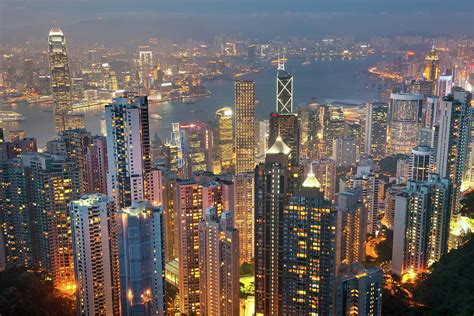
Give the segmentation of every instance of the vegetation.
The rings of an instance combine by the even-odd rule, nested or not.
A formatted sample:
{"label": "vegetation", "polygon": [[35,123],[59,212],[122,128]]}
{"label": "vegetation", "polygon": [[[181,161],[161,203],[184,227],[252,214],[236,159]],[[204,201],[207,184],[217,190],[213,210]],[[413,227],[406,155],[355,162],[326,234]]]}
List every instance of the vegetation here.
{"label": "vegetation", "polygon": [[12,267],[0,273],[0,315],[75,315],[75,301],[73,297],[66,296],[54,288],[50,279],[43,273],[30,271],[23,267]]}
{"label": "vegetation", "polygon": [[399,159],[405,158],[408,156],[401,154],[396,154],[398,155],[394,155],[388,156],[382,159],[379,163],[379,165],[381,169],[381,173],[386,174],[384,175],[394,176],[396,175],[397,163]]}
{"label": "vegetation", "polygon": [[422,275],[417,284],[412,287],[413,298],[409,299],[402,293],[391,294],[389,291],[384,291],[383,302],[383,309],[384,315],[474,315],[474,241],[470,240],[465,246],[460,249],[454,250],[442,257],[440,261],[436,263],[432,266],[430,274]]}
{"label": "vegetation", "polygon": [[464,215],[472,219],[474,219],[474,190],[471,190],[463,196],[461,200],[462,210],[461,210]]}

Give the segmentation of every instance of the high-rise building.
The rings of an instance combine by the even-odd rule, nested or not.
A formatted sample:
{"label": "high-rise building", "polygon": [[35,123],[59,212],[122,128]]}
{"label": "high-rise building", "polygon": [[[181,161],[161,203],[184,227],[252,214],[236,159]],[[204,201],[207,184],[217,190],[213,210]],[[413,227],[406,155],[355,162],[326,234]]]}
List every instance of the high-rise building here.
{"label": "high-rise building", "polygon": [[122,95],[114,99],[112,104],[106,105],[107,143],[108,171],[108,195],[116,202],[116,206],[120,208],[130,206],[132,201],[147,199],[147,174],[151,168],[150,155],[149,121],[148,114],[148,104],[147,97],[143,96],[135,96],[125,91]]}
{"label": "high-rise building", "polygon": [[251,81],[235,81],[235,144],[236,164],[235,173],[238,174],[244,172],[252,172],[255,167],[255,144],[256,140],[255,135],[255,82]]}
{"label": "high-rise building", "polygon": [[107,141],[105,136],[93,136],[91,140],[91,144],[87,147],[85,155],[86,163],[87,188],[87,192],[96,192],[100,193],[107,194],[107,173],[108,169],[107,148]]}
{"label": "high-rise building", "polygon": [[[280,219],[282,228],[274,228],[278,230],[282,229],[281,256],[277,258],[280,271],[274,276],[281,278],[281,315],[328,315],[332,313],[333,307],[334,282],[336,274],[336,213],[329,202],[324,199],[323,194],[320,190],[320,183],[310,171],[297,192],[289,198],[288,202],[284,209],[283,215]],[[272,254],[278,254],[277,250]]]}
{"label": "high-rise building", "polygon": [[217,169],[214,169],[214,174],[227,173],[234,169],[234,146],[233,119],[233,115],[231,107],[225,107],[216,111],[216,119],[217,123],[214,141],[214,145],[216,152],[216,160],[214,163]]}
{"label": "high-rise building", "polygon": [[405,182],[401,184],[395,184],[391,186],[386,190],[385,201],[384,205],[385,207],[385,216],[384,214],[385,223],[384,223],[388,228],[393,230],[394,225],[395,211],[395,205],[396,197],[400,192],[406,188],[406,182]]}
{"label": "high-rise building", "polygon": [[120,267],[120,295],[122,315],[164,315],[164,269],[163,224],[162,211],[160,207],[155,207],[144,201],[133,201],[131,206],[118,210],[118,248]]}
{"label": "high-rise building", "polygon": [[255,226],[254,237],[255,243],[254,247],[255,265],[255,300],[256,304],[255,313],[265,315],[277,315],[282,313],[282,286],[281,282],[282,268],[281,264],[283,235],[282,233],[284,208],[289,194],[296,188],[295,183],[299,182],[298,173],[292,173],[291,158],[291,150],[283,141],[281,137],[277,137],[276,141],[269,149],[266,154],[265,162],[258,164],[255,171]]}
{"label": "high-rise building", "polygon": [[81,199],[72,201],[70,205],[70,210],[72,237],[72,247],[74,258],[74,267],[76,287],[76,297],[77,313],[81,315],[105,314],[110,315],[120,315],[119,288],[119,269],[117,235],[116,216],[112,203],[106,195],[98,194],[83,195]]}
{"label": "high-rise building", "polygon": [[284,63],[279,59],[276,81],[276,112],[280,114],[287,113],[293,113],[293,76],[287,72],[286,72],[284,67]]}
{"label": "high-rise building", "polygon": [[437,91],[436,95],[439,97],[443,97],[449,95],[451,92],[452,87],[453,83],[453,76],[451,75],[443,75],[439,77],[437,85]]}
{"label": "high-rise building", "polygon": [[429,172],[434,172],[434,162],[433,151],[431,147],[425,146],[418,146],[412,149],[412,154],[409,161],[409,172],[408,179],[411,181],[427,181]]}
{"label": "high-rise building", "polygon": [[400,184],[405,183],[409,180],[410,164],[410,162],[408,158],[401,158],[397,160],[396,175],[396,183]]}
{"label": "high-rise building", "polygon": [[174,206],[177,225],[178,239],[179,279],[180,312],[186,314],[201,314],[200,303],[200,289],[199,282],[200,278],[199,255],[199,223],[203,216],[202,201],[202,185],[191,179],[186,180],[177,180],[175,188],[175,199]]}
{"label": "high-rise building", "polygon": [[429,51],[425,57],[425,66],[423,74],[423,76],[425,80],[434,82],[438,80],[439,76],[439,57],[437,53],[437,50],[433,48],[430,52]]}
{"label": "high-rise building", "polygon": [[198,123],[184,124],[180,124],[180,129],[182,132],[185,151],[186,167],[187,165],[186,175],[191,176],[196,173],[210,171],[211,169],[211,157],[210,153],[211,147],[211,131],[208,125],[204,123],[196,122]]}
{"label": "high-rise building", "polygon": [[332,156],[333,143],[336,138],[340,138],[345,136],[346,132],[346,124],[344,118],[344,113],[341,107],[325,106],[321,108],[319,113],[323,128],[322,141],[323,146],[320,150],[322,151],[322,157],[327,158]]}
{"label": "high-rise building", "polygon": [[367,104],[366,110],[366,114],[365,139],[365,148],[364,150],[367,155],[372,156],[374,159],[379,160],[386,156],[387,134],[387,128],[388,104],[380,102],[372,102]]}
{"label": "high-rise building", "polygon": [[268,145],[273,144],[278,136],[280,136],[287,146],[291,149],[292,153],[292,160],[294,164],[298,163],[299,159],[300,145],[299,135],[300,136],[299,130],[299,126],[298,117],[296,113],[286,113],[282,114],[271,112],[269,120],[269,134]]}
{"label": "high-rise building", "polygon": [[257,152],[257,156],[260,160],[264,159],[265,155],[266,152],[268,148],[269,138],[269,130],[270,132],[269,120],[259,120],[257,124],[257,145],[258,147]]}
{"label": "high-rise building", "polygon": [[422,106],[424,98],[422,94],[391,93],[390,100],[388,120],[389,135],[388,133],[389,152],[392,154],[400,153],[405,154],[411,154],[411,149],[417,145],[418,130],[422,125]]}
{"label": "high-rise building", "polygon": [[466,171],[467,166],[468,148],[470,143],[471,131],[471,108],[470,106],[472,94],[460,88],[453,88],[452,94],[449,95],[442,100],[439,119],[439,131],[436,162],[436,171],[441,177],[450,179],[453,186],[452,216],[458,215],[460,211],[460,200],[461,184]]}
{"label": "high-rise building", "polygon": [[231,211],[224,211],[219,218],[214,207],[206,208],[204,217],[199,224],[199,252],[200,280],[200,304],[201,314],[205,315],[216,316],[225,315],[230,316],[239,315],[239,302],[240,294],[239,271],[239,233],[232,225],[232,216]]}
{"label": "high-rise building", "polygon": [[337,138],[333,140],[333,145],[332,158],[336,163],[336,167],[348,167],[356,164],[357,156],[357,147],[356,140],[351,137],[344,137],[342,138]]}
{"label": "high-rise building", "polygon": [[313,161],[309,164],[312,171],[321,184],[320,190],[324,193],[324,198],[329,201],[334,201],[337,183],[336,182],[336,163],[334,160],[327,158],[322,159]]}
{"label": "high-rise building", "polygon": [[363,193],[361,188],[355,189],[348,189],[337,194],[337,223],[336,227],[337,239],[337,248],[336,263],[338,267],[342,263],[346,264],[361,263],[365,260],[365,250],[367,235],[367,210],[363,202]]}
{"label": "high-rise building", "polygon": [[340,273],[336,282],[335,307],[335,315],[341,316],[348,315],[363,315],[382,316],[382,301],[383,279],[383,270],[379,267],[375,267],[365,268],[359,264],[353,264],[344,268]]}
{"label": "high-rise building", "polygon": [[406,189],[396,196],[395,206],[394,229],[394,242],[392,254],[392,272],[398,275],[402,275],[408,272],[417,273],[425,271],[431,264],[439,260],[441,256],[447,252],[449,231],[450,214],[451,185],[449,179],[441,179],[438,174],[429,174],[426,182],[408,182]]}
{"label": "high-rise building", "polygon": [[239,231],[240,257],[241,262],[250,262],[254,256],[254,205],[255,201],[254,194],[254,173],[242,173],[237,175],[233,176],[234,190],[234,195],[233,218],[234,222],[233,226]]}
{"label": "high-rise building", "polygon": [[49,52],[49,63],[51,79],[51,89],[53,97],[53,106],[55,121],[55,127],[57,132],[63,131],[71,128],[84,127],[84,116],[79,114],[71,114],[72,108],[71,81],[65,37],[61,29],[54,26],[50,31],[48,36]]}

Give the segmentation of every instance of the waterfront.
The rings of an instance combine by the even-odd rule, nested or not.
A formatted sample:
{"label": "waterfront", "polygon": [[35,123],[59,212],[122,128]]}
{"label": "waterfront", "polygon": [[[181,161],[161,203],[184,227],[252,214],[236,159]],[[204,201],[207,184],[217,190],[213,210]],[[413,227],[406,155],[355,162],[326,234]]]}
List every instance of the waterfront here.
{"label": "waterfront", "polygon": [[[381,83],[380,79],[370,76],[367,70],[385,57],[378,55],[373,55],[357,59],[340,59],[312,61],[311,65],[302,65],[304,58],[290,58],[286,65],[286,70],[294,75],[294,105],[306,104],[311,98],[315,98],[320,102],[340,101],[350,103],[362,103],[376,99]],[[205,86],[212,92],[211,96],[200,99],[195,103],[169,102],[150,104],[150,114],[159,114],[163,120],[150,120],[152,135],[156,133],[163,139],[168,138],[172,122],[211,121],[216,110],[225,106],[233,106],[233,80],[218,79],[206,82]],[[47,141],[55,137],[54,131],[53,116],[50,105],[20,103],[16,105],[0,105],[0,110],[12,110],[23,114],[26,119],[20,122],[12,122],[0,124],[6,131],[19,129],[23,129],[28,136],[37,138],[38,146],[44,146]],[[256,96],[259,101],[256,110],[258,119],[266,118],[269,112],[275,108],[275,76],[276,68],[267,61],[261,61],[261,72],[247,74],[238,79],[243,80],[256,80]],[[100,132],[100,117],[103,113],[103,107],[97,107],[80,110],[85,113],[87,129],[95,134]]]}

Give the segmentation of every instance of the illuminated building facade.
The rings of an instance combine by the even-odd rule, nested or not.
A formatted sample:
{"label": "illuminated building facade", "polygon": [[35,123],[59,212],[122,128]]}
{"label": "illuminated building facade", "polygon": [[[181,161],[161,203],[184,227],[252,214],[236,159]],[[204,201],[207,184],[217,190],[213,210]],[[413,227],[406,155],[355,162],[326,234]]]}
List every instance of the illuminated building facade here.
{"label": "illuminated building facade", "polygon": [[107,146],[107,142],[106,137],[102,136],[93,136],[91,140],[91,144],[87,147],[85,155],[86,163],[87,191],[85,192],[96,192],[100,193],[107,194],[107,173],[108,169]]}
{"label": "illuminated building facade", "polygon": [[328,315],[332,313],[333,307],[333,294],[336,271],[336,213],[329,202],[324,199],[323,194],[320,190],[320,183],[311,171],[307,176],[301,187],[294,195],[290,197],[281,217],[282,225],[282,253],[280,259],[281,291],[281,311],[283,315]]}
{"label": "illuminated building facade", "polygon": [[336,163],[334,160],[327,158],[317,160],[310,162],[310,167],[312,171],[321,184],[321,188],[320,189],[323,193],[326,200],[330,201],[334,201],[337,183],[336,182]]}
{"label": "illuminated building facade", "polygon": [[276,81],[276,112],[280,114],[287,113],[293,113],[293,76],[284,70],[284,63],[279,59]]}
{"label": "illuminated building facade", "polygon": [[409,161],[409,172],[408,179],[411,181],[427,181],[429,173],[434,172],[434,162],[433,151],[430,147],[424,146],[418,146],[412,149],[412,154]]}
{"label": "illuminated building facade", "polygon": [[423,76],[425,80],[434,82],[438,80],[439,76],[439,57],[437,51],[433,48],[425,57],[425,66],[423,74]]}
{"label": "illuminated building facade", "polygon": [[387,126],[388,104],[380,102],[372,102],[367,104],[366,110],[365,127],[365,148],[364,150],[367,155],[372,156],[374,159],[379,160],[386,156],[387,134]]}
{"label": "illuminated building facade", "polygon": [[336,227],[337,239],[337,246],[336,263],[338,267],[341,264],[362,263],[365,259],[365,250],[367,235],[367,210],[363,202],[363,198],[362,189],[359,188],[355,189],[348,189],[342,192],[339,192],[337,196],[337,223]]}
{"label": "illuminated building facade", "polygon": [[449,230],[450,214],[451,185],[449,179],[441,179],[438,174],[429,174],[426,182],[408,182],[406,189],[396,196],[395,205],[394,230],[394,243],[392,255],[392,272],[400,276],[407,272],[419,273],[424,271],[433,263],[439,260],[441,256],[447,252]]}
{"label": "illuminated building facade", "polygon": [[80,199],[71,202],[70,207],[72,238],[72,246],[74,258],[74,267],[76,286],[76,307],[79,315],[91,315],[95,314],[120,315],[119,288],[119,270],[116,217],[113,204],[106,195],[98,194],[83,195]]}
{"label": "illuminated building facade", "polygon": [[471,133],[471,113],[472,111],[470,106],[472,94],[459,88],[453,88],[452,94],[443,98],[441,105],[439,120],[439,132],[437,148],[436,167],[436,171],[441,177],[450,179],[453,186],[453,193],[452,216],[457,216],[460,212],[460,198],[462,181],[466,172],[468,160],[468,155]]}
{"label": "illuminated building facade", "polygon": [[232,172],[235,166],[234,161],[234,154],[233,113],[231,107],[225,107],[216,111],[216,120],[217,124],[216,129],[214,144],[217,152],[217,158],[214,164],[217,169],[214,170],[215,175],[216,174]]}
{"label": "illuminated building facade", "polygon": [[211,159],[210,155],[211,143],[211,131],[208,125],[203,123],[193,123],[185,125],[180,124],[180,129],[182,132],[186,157],[187,175],[191,176],[196,173],[210,171],[211,169]]}
{"label": "illuminated building facade", "polygon": [[236,81],[235,84],[235,141],[236,165],[235,172],[237,174],[244,172],[252,172],[255,167],[255,144],[256,140],[255,135],[255,82],[251,81]]}
{"label": "illuminated building facade", "polygon": [[388,136],[389,152],[393,154],[398,153],[407,154],[411,154],[411,149],[417,145],[418,131],[422,124],[422,106],[424,97],[420,94],[392,93],[390,99],[388,122],[389,132]]}
{"label": "illuminated building facade", "polygon": [[354,264],[345,267],[339,275],[336,284],[336,306],[334,315],[342,316],[347,315],[363,315],[382,316],[382,301],[383,279],[383,270],[379,267],[375,267],[365,268],[358,264]]}
{"label": "illuminated building facade", "polygon": [[339,138],[339,137],[333,140],[332,154],[332,158],[336,163],[336,167],[348,167],[356,164],[357,154],[357,148],[356,139],[349,137],[345,137]]}
{"label": "illuminated building facade", "polygon": [[345,129],[346,125],[344,119],[344,114],[342,108],[330,106],[327,106],[320,108],[320,114],[323,124],[323,132],[322,139],[323,147],[321,148],[323,157],[327,158],[332,156],[333,143],[336,138],[343,137],[345,136]]}
{"label": "illuminated building facade", "polygon": [[282,114],[271,112],[269,120],[269,132],[268,145],[273,144],[276,140],[279,135],[292,152],[292,161],[295,165],[299,160],[300,145],[299,132],[299,126],[298,117],[296,113],[286,113]]}
{"label": "illuminated building facade", "polygon": [[232,225],[232,216],[231,211],[225,211],[218,217],[215,207],[206,208],[204,217],[199,224],[199,263],[201,275],[200,278],[200,306],[202,315],[219,315],[235,316],[239,315],[240,284],[239,281],[239,236],[238,232]]}
{"label": "illuminated building facade", "polygon": [[406,188],[406,182],[402,183],[404,184],[395,184],[391,186],[386,190],[385,199],[385,215],[384,217],[386,226],[391,229],[393,230],[394,225],[395,213],[395,203],[396,197],[400,192]]}
{"label": "illuminated building facade", "polygon": [[130,206],[132,201],[146,199],[147,197],[147,174],[151,168],[150,155],[149,121],[148,118],[148,104],[147,97],[143,96],[137,96],[124,92],[121,96],[114,99],[112,104],[106,105],[107,145],[108,169],[108,194],[116,203],[116,207],[125,207]]}
{"label": "illuminated building facade", "polygon": [[240,257],[241,262],[250,262],[254,256],[254,207],[255,203],[254,194],[254,173],[242,173],[233,176],[234,190],[234,202],[233,211],[234,227],[239,231]]}
{"label": "illuminated building facade", "polygon": [[57,132],[66,130],[66,116],[72,109],[71,82],[66,45],[65,37],[61,29],[54,27],[50,30],[48,38],[49,50],[49,63],[51,79],[51,89],[53,97],[54,107],[55,127]]}
{"label": "illuminated building facade", "polygon": [[177,180],[175,188],[175,199],[174,204],[178,235],[178,239],[177,243],[179,264],[179,280],[180,312],[187,314],[201,314],[200,303],[200,286],[199,282],[200,278],[199,255],[199,223],[203,216],[202,199],[202,185],[193,180],[189,179],[187,180]]}
{"label": "illuminated building facade", "polygon": [[122,315],[164,315],[164,284],[165,280],[163,242],[163,226],[162,209],[151,205],[144,201],[133,201],[131,206],[118,211],[118,236],[120,271],[120,296]]}

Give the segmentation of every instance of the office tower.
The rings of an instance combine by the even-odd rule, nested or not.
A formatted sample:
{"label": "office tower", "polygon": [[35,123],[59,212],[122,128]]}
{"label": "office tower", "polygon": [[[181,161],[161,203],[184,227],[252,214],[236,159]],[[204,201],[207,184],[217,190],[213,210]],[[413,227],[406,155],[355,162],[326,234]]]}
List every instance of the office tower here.
{"label": "office tower", "polygon": [[171,139],[169,143],[165,144],[165,153],[166,167],[179,176],[179,177],[184,178],[186,177],[186,165],[187,159],[185,159],[184,146],[184,135],[182,135],[182,131],[180,129],[180,123],[172,123]]}
{"label": "office tower", "polygon": [[432,147],[436,147],[436,143],[434,146],[433,141],[435,128],[429,127],[430,126],[426,126],[421,128],[420,128],[418,137],[419,141],[418,140],[419,145],[423,146]]}
{"label": "office tower", "polygon": [[333,159],[324,158],[322,159],[313,161],[309,164],[312,171],[321,184],[320,190],[324,193],[324,198],[329,201],[334,201],[337,183],[336,182],[336,163]]}
{"label": "office tower", "polygon": [[3,247],[3,256],[6,264],[16,264],[28,266],[33,264],[33,243],[31,231],[34,219],[30,213],[30,203],[32,202],[29,193],[29,179],[24,169],[20,158],[13,158],[0,164],[0,219],[1,229],[0,234],[2,237],[3,242],[0,247]]}
{"label": "office tower", "polygon": [[387,134],[387,126],[388,104],[380,102],[372,102],[367,104],[366,110],[365,127],[365,148],[364,150],[366,154],[372,156],[374,159],[379,160],[386,156]]}
{"label": "office tower", "polygon": [[423,146],[418,146],[412,149],[412,154],[409,161],[409,173],[408,177],[409,181],[426,181],[429,173],[434,171],[434,161],[433,152],[431,147]]}
{"label": "office tower", "polygon": [[332,158],[336,163],[336,167],[348,167],[356,164],[357,155],[356,144],[356,139],[349,137],[344,137],[342,138],[338,138],[334,139],[333,146]]}
{"label": "office tower", "polygon": [[341,316],[348,315],[365,315],[382,316],[382,301],[383,279],[383,270],[379,267],[374,267],[366,268],[358,264],[353,264],[344,268],[339,275],[336,284],[336,307],[335,315]]}
{"label": "office tower", "polygon": [[281,137],[277,137],[275,142],[266,153],[265,162],[258,164],[255,171],[255,228],[254,235],[255,243],[254,247],[255,265],[255,290],[256,314],[277,315],[282,313],[281,307],[282,291],[281,277],[282,241],[283,237],[282,233],[284,208],[289,194],[293,192],[295,184],[299,181],[297,174],[292,172],[291,159],[291,149],[282,141]]}
{"label": "office tower", "polygon": [[394,232],[394,242],[392,254],[392,272],[398,275],[402,275],[407,272],[418,273],[425,271],[431,264],[439,260],[441,256],[447,252],[449,230],[450,214],[451,185],[449,179],[441,179],[438,174],[429,174],[426,182],[408,182],[406,189],[396,196],[395,207]]}
{"label": "office tower", "polygon": [[172,173],[167,173],[164,180],[163,209],[164,248],[165,260],[166,264],[170,261],[175,260],[178,256],[178,237],[177,228],[178,224],[177,222],[175,204],[176,184],[177,176]]}
{"label": "office tower", "polygon": [[393,93],[390,96],[388,128],[389,128],[389,154],[395,154],[400,153],[407,154],[411,154],[411,149],[417,145],[417,141],[418,131],[422,123],[422,113],[423,95],[419,94]]}
{"label": "office tower", "polygon": [[367,209],[368,213],[367,229],[367,233],[372,235],[376,234],[379,229],[379,213],[383,197],[384,185],[383,181],[379,178],[379,173],[370,171],[372,172],[362,172],[358,175],[354,176],[349,179],[347,187],[351,189],[361,188],[363,193],[363,200],[364,204]]}
{"label": "office tower", "polygon": [[199,223],[199,244],[200,288],[200,304],[201,314],[206,315],[214,316],[226,315],[235,316],[239,315],[239,302],[240,294],[239,271],[239,233],[232,225],[232,216],[231,211],[224,211],[221,216],[217,216],[216,209],[211,207],[206,209],[204,217]]}
{"label": "office tower", "polygon": [[150,156],[149,122],[148,119],[148,101],[146,96],[135,96],[129,93],[125,92],[113,100],[112,104],[106,105],[107,143],[108,171],[108,194],[115,202],[118,208],[130,206],[132,201],[139,200],[147,198],[147,186],[146,182],[148,173],[151,167]]}
{"label": "office tower", "polygon": [[257,63],[257,53],[256,48],[258,47],[254,44],[247,46],[247,53],[248,61],[250,65],[253,65]]}
{"label": "office tower", "polygon": [[106,195],[98,194],[89,194],[71,202],[70,207],[72,238],[72,246],[74,261],[74,268],[76,287],[76,306],[78,315],[120,315],[119,291],[120,287],[119,280],[119,269],[117,239],[116,215],[112,203]]}
{"label": "office tower", "polygon": [[164,315],[164,279],[163,226],[162,209],[151,205],[144,201],[133,201],[131,206],[118,210],[118,248],[120,267],[120,295],[122,315]]}
{"label": "office tower", "polygon": [[213,169],[215,174],[226,173],[231,172],[234,168],[234,156],[233,123],[233,115],[231,107],[225,107],[216,111],[216,117],[217,125],[215,135],[214,145],[216,152],[216,160],[215,164],[217,169]]}
{"label": "office tower", "polygon": [[269,120],[269,137],[268,142],[269,146],[275,142],[278,136],[280,136],[285,144],[291,149],[292,153],[292,160],[293,164],[297,164],[299,160],[300,145],[299,134],[299,124],[297,114],[293,113],[285,113],[283,114],[271,112]]}
{"label": "office tower", "polygon": [[235,118],[235,144],[236,164],[235,173],[238,174],[244,172],[252,172],[255,167],[255,95],[255,82],[251,81],[235,81],[235,107],[236,111]]}
{"label": "office tower", "polygon": [[239,234],[240,253],[239,257],[242,262],[250,262],[254,256],[254,205],[255,201],[254,194],[254,173],[242,173],[233,176],[234,190],[234,195],[233,218],[234,222],[233,226],[238,230]]}
{"label": "office tower", "polygon": [[269,133],[270,129],[269,120],[259,120],[257,124],[257,147],[258,145],[257,153],[257,157],[260,159],[264,159],[265,155],[266,152],[268,148],[269,138]]}
{"label": "office tower", "polygon": [[85,192],[95,192],[105,194],[107,194],[107,173],[108,169],[107,148],[107,142],[106,137],[102,136],[93,136],[91,140],[91,144],[87,147],[85,155],[86,163],[87,191]]}
{"label": "office tower", "polygon": [[361,188],[356,188],[337,193],[337,213],[336,235],[337,244],[336,265],[337,267],[342,263],[346,264],[361,263],[365,260],[365,250],[367,235],[367,210],[363,202],[363,193]]}
{"label": "office tower", "polygon": [[336,213],[329,202],[325,200],[322,193],[319,189],[320,185],[313,173],[309,172],[301,187],[294,195],[290,197],[283,213],[282,222],[282,255],[278,258],[281,278],[281,295],[282,303],[281,311],[283,315],[328,315],[332,313],[333,307],[334,282],[336,274]]}
{"label": "office tower", "polygon": [[27,153],[21,156],[22,163],[30,181],[28,189],[30,196],[30,212],[34,224],[31,228],[33,256],[34,265],[50,272],[55,287],[65,292],[74,292],[75,288],[74,277],[70,214],[68,205],[71,201],[79,198],[80,180],[79,173],[74,162],[64,157],[47,154]]}
{"label": "office tower", "polygon": [[401,158],[397,160],[396,177],[396,183],[404,183],[408,182],[409,178],[410,168],[410,162],[408,158]]}
{"label": "office tower", "polygon": [[[233,207],[233,200],[234,196],[233,189],[233,184],[231,181],[227,181],[220,179],[206,179],[202,178],[200,182],[202,186],[202,209],[205,210],[209,208],[215,208],[216,214],[219,218],[223,211],[227,210],[231,210]],[[200,179],[197,176],[196,179]]]}
{"label": "office tower", "polygon": [[425,103],[426,103],[424,113],[424,126],[427,127],[433,127],[438,123],[439,117],[438,118],[439,112],[438,114],[439,108],[438,110],[439,104],[439,98],[434,96],[430,96],[432,97],[427,97]]}
{"label": "office tower", "polygon": [[385,201],[384,205],[385,207],[384,223],[388,228],[393,230],[394,226],[395,208],[395,204],[396,196],[400,193],[406,188],[406,182],[405,182],[401,184],[395,184],[391,186],[386,190]]}
{"label": "office tower", "polygon": [[471,122],[471,108],[470,106],[472,94],[460,88],[453,88],[452,94],[444,97],[441,104],[439,126],[439,135],[437,148],[436,167],[436,171],[441,177],[450,179],[453,186],[452,216],[457,216],[460,211],[460,201],[461,184],[464,177],[468,160],[468,147],[470,142]]}
{"label": "office tower", "polygon": [[424,79],[428,81],[436,82],[438,80],[439,76],[439,58],[436,49],[432,48],[430,52],[429,51],[425,57],[425,66],[423,74]]}
{"label": "office tower", "polygon": [[164,168],[152,168],[148,174],[148,181],[149,203],[155,206],[160,206],[164,209],[165,198],[166,178],[166,172]]}
{"label": "office tower", "polygon": [[333,145],[335,139],[341,137],[345,137],[345,129],[346,125],[344,119],[344,114],[342,108],[330,106],[326,106],[320,109],[320,116],[322,120],[323,131],[322,138],[322,142],[323,146],[320,150],[322,151],[322,156],[325,158],[331,157],[332,153]]}
{"label": "office tower", "polygon": [[278,67],[276,81],[276,112],[279,114],[289,113],[293,113],[293,76],[284,70],[284,62],[280,58],[278,62]]}
{"label": "office tower", "polygon": [[442,75],[441,77],[440,75],[437,84],[437,91],[436,95],[441,98],[450,94],[453,84],[453,79],[452,75]]}
{"label": "office tower", "polygon": [[211,131],[208,124],[198,122],[185,125],[180,124],[180,129],[182,132],[186,158],[186,164],[187,168],[186,173],[189,177],[196,173],[210,171],[211,163],[210,151],[211,149]]}
{"label": "office tower", "polygon": [[177,180],[175,188],[175,200],[174,204],[178,235],[178,242],[179,276],[180,312],[187,314],[201,314],[200,303],[200,293],[199,282],[200,278],[199,255],[199,247],[198,249],[199,239],[198,228],[199,222],[203,216],[202,201],[202,185],[191,179],[186,180]]}

